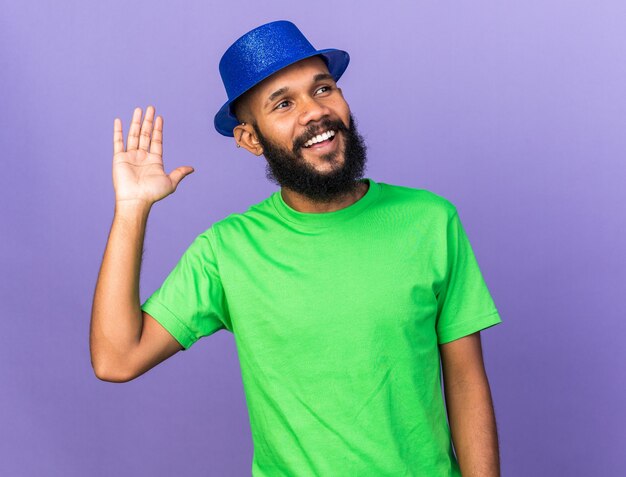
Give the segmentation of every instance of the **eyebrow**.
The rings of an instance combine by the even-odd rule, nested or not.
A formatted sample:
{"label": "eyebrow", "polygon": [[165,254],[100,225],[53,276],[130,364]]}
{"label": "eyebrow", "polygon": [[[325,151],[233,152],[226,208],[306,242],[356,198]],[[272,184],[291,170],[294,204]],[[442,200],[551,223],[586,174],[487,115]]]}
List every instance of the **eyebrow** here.
{"label": "eyebrow", "polygon": [[[283,87],[270,94],[264,106],[266,106],[274,100],[284,94],[289,90],[289,87]],[[323,80],[334,79],[332,75],[328,73],[317,73],[313,78],[313,83],[315,83]]]}

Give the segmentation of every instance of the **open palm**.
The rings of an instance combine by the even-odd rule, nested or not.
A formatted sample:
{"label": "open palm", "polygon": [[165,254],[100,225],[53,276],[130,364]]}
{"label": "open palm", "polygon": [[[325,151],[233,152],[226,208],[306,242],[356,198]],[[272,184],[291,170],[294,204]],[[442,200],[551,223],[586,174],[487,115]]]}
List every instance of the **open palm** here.
{"label": "open palm", "polygon": [[165,173],[162,160],[163,124],[163,119],[160,115],[154,120],[155,110],[152,106],[148,106],[145,117],[141,124],[142,108],[135,108],[128,135],[126,148],[124,148],[123,135],[121,120],[115,117],[114,130],[113,182],[117,202],[126,201],[141,201],[151,204],[165,197],[175,191],[180,181],[187,175],[193,172],[193,168],[188,166],[178,167],[169,174]]}

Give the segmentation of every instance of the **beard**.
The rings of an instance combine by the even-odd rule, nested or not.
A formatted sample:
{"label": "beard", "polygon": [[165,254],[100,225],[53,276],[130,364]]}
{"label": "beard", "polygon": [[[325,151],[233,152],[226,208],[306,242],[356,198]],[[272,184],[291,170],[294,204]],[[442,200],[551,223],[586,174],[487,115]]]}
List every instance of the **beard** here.
{"label": "beard", "polygon": [[[358,187],[358,181],[363,177],[367,158],[366,154],[367,148],[362,137],[358,131],[352,114],[349,115],[350,123],[347,128],[341,120],[324,119],[319,124],[310,127],[294,141],[293,149],[289,150],[271,141],[260,132],[256,123],[251,123],[263,148],[263,153],[267,161],[266,170],[266,177],[272,182],[303,195],[313,202],[320,203],[328,203],[349,193],[356,191]],[[327,172],[320,172],[302,156],[302,151],[305,143],[312,135],[321,130],[335,130],[336,134],[333,140],[337,140],[340,132],[343,137],[343,150],[339,148],[331,152],[318,156],[321,160],[330,164],[333,168]],[[343,164],[337,160],[338,155],[343,155]]]}

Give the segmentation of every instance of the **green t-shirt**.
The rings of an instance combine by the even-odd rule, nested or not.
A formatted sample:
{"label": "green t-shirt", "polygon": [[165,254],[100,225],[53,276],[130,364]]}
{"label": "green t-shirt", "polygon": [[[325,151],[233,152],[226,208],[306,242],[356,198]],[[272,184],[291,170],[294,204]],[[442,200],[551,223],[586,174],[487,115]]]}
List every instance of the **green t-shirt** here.
{"label": "green t-shirt", "polygon": [[195,239],[163,284],[141,307],[158,321],[187,349],[200,338],[224,328],[234,334],[239,359],[254,445],[252,476],[434,476],[461,476],[453,450],[441,385],[439,344],[449,342],[501,322],[453,203],[427,190],[387,184],[366,178],[370,188],[360,200],[341,210],[324,213],[304,213],[287,206],[279,190],[241,214],[232,214],[217,222]]}

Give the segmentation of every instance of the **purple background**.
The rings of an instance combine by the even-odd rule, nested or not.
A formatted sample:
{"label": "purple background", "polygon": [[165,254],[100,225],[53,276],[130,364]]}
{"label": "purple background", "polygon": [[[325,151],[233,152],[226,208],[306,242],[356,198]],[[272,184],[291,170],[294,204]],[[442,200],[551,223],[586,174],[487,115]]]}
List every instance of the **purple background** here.
{"label": "purple background", "polygon": [[0,141],[2,158],[0,277],[0,475],[25,476],[250,475],[252,444],[234,337],[224,330],[204,339],[130,383],[116,384],[98,381],[90,366],[88,341],[91,300],[113,212],[111,169],[113,118],[121,117],[126,135],[133,107],[153,104],[165,120],[165,169],[191,164],[197,171],[182,182],[177,192],[154,206],[148,225],[141,284],[142,301],[158,287],[195,236],[231,212],[242,212],[277,189],[264,176],[264,158],[253,156],[213,130],[213,115],[226,99],[217,66],[222,53],[239,35],[269,20],[293,20],[317,48],[335,47],[349,51],[352,61],[340,83],[370,148],[367,176],[379,181],[432,190],[456,204],[504,323],[482,334],[485,359],[496,408],[504,476],[625,476],[625,313],[618,301],[626,293],[625,212],[626,3],[620,1],[432,2],[219,2],[15,2],[0,4]]}

